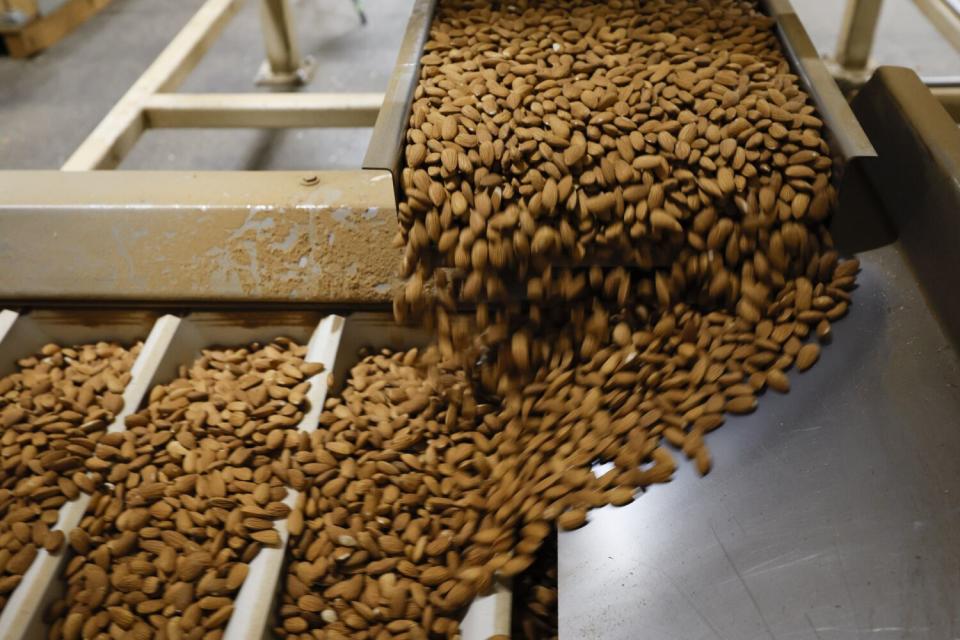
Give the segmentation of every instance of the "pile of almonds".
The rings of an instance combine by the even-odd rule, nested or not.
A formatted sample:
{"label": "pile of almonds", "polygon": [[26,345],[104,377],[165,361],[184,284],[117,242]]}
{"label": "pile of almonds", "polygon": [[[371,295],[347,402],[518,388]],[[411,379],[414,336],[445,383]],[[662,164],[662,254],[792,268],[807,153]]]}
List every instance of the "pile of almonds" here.
{"label": "pile of almonds", "polygon": [[60,508],[65,502],[77,498],[81,490],[89,491],[94,484],[84,473],[84,465],[123,406],[122,392],[131,378],[131,368],[141,348],[139,343],[128,349],[112,343],[100,343],[61,348],[55,344],[45,345],[38,354],[18,360],[16,372],[0,379],[0,503],[0,611],[42,547],[53,553],[63,545],[64,533],[51,528],[57,523]]}
{"label": "pile of almonds", "polygon": [[[812,102],[784,56],[770,20],[749,0],[652,0],[648,2],[575,0],[499,3],[465,0],[440,3],[431,27],[409,123],[399,210],[406,288],[393,304],[398,321],[425,318],[437,331],[439,371],[457,372],[483,412],[484,443],[457,453],[443,473],[464,473],[453,485],[422,480],[475,513],[479,523],[448,565],[452,579],[440,589],[482,591],[493,573],[511,574],[529,563],[536,546],[525,534],[529,527],[574,529],[586,523],[589,508],[629,503],[644,486],[669,480],[676,466],[672,449],[691,459],[702,474],[713,464],[703,436],[723,424],[725,414],[751,413],[765,389],[788,392],[790,368],[806,371],[819,359],[820,345],[832,339],[832,323],[846,315],[859,264],[841,260],[826,228],[834,201],[833,160]],[[412,421],[419,411],[381,397],[368,397],[366,381],[346,391],[361,409],[339,419],[369,421],[374,412]],[[439,388],[437,406],[459,416],[463,394]],[[404,506],[430,521],[438,515],[421,494]],[[431,426],[412,454],[423,458],[441,431]],[[414,580],[420,567],[407,549],[403,575]],[[429,385],[431,364],[414,362],[421,384]],[[603,461],[613,465],[598,478],[591,469]],[[310,627],[331,629],[326,617]]]}
{"label": "pile of almonds", "polygon": [[[557,319],[546,317],[553,309],[570,310],[560,321],[578,329],[599,307],[607,316],[627,314],[632,327],[656,323],[658,313],[682,302],[703,310],[734,310],[749,326],[772,316],[770,309],[794,279],[804,275],[812,287],[829,284],[836,261],[824,223],[833,199],[832,162],[815,110],[784,57],[769,19],[743,0],[622,2],[555,0],[544,3],[493,4],[486,2],[441,3],[427,42],[408,131],[400,217],[407,288],[394,304],[398,318],[415,317],[424,306],[425,283],[432,277],[438,289],[436,319],[445,355],[464,349],[479,335],[482,347],[496,354],[495,384],[501,395],[550,359]],[[816,310],[843,315],[845,299],[818,289]],[[475,305],[475,324],[455,316],[461,302]],[[585,358],[599,350],[602,332],[589,332]]]}
{"label": "pile of almonds", "polygon": [[266,345],[254,344],[247,348],[206,350],[189,368],[182,366],[177,379],[152,389],[146,409],[126,417],[126,430],[101,436],[85,466],[98,481],[85,517],[67,539],[75,554],[68,565],[66,594],[49,609],[50,638],[76,639],[81,637],[219,639],[233,611],[233,600],[247,574],[249,564],[263,546],[277,546],[282,541],[272,521],[289,516],[286,487],[303,488],[303,474],[291,467],[291,449],[301,441],[298,426],[308,408],[306,397],[310,378],[320,372],[322,365],[304,362],[307,348],[281,337]]}
{"label": "pile of almonds", "polygon": [[[641,489],[670,480],[676,466],[670,447],[682,451],[706,474],[712,464],[703,436],[724,423],[724,414],[752,412],[765,385],[785,392],[789,384],[783,371],[793,365],[808,368],[819,354],[816,342],[803,345],[799,336],[808,326],[795,320],[765,321],[750,330],[736,317],[718,311],[704,314],[677,305],[651,328],[633,331],[622,321],[608,331],[613,341],[588,360],[580,360],[574,350],[555,354],[533,381],[503,398],[485,392],[456,360],[444,360],[437,347],[367,356],[354,368],[341,397],[329,399],[318,430],[293,458],[303,462],[307,484],[290,518],[292,560],[280,610],[278,634],[307,639],[322,629],[323,638],[459,637],[457,619],[475,596],[487,590],[496,576],[509,578],[526,571],[555,523],[565,530],[584,525],[589,508],[630,503]],[[550,613],[550,586],[530,590],[543,600],[526,626],[542,630]],[[609,471],[597,476],[593,466],[612,461]],[[841,279],[851,264],[838,266]]]}
{"label": "pile of almonds", "polygon": [[[504,458],[548,444],[543,458],[574,475],[584,475],[592,462],[614,460],[618,475],[601,477],[603,487],[623,492],[670,478],[674,463],[660,441],[684,452],[704,474],[712,464],[702,436],[722,424],[724,413],[752,412],[763,389],[788,392],[787,370],[811,368],[831,333],[831,323],[846,314],[858,264],[841,261],[825,225],[833,201],[832,160],[814,107],[789,66],[767,16],[753,2],[741,0],[632,2],[573,0],[505,4],[469,1],[440,3],[425,49],[408,131],[400,217],[407,287],[395,303],[396,316],[435,320],[441,357],[466,367],[470,379],[510,416],[521,406],[521,423],[506,435]],[[592,500],[571,499],[549,505],[546,518],[568,529],[582,524]],[[567,499],[594,482],[585,476],[567,487]],[[424,296],[430,278],[435,296]]]}
{"label": "pile of almonds", "polygon": [[[354,367],[341,398],[330,398],[308,449],[293,456],[308,461],[311,470],[325,469],[309,476],[309,488],[302,493],[289,522],[291,563],[284,590],[277,634],[304,637],[343,638],[400,638],[459,637],[459,615],[477,592],[490,586],[495,568],[505,575],[520,573],[530,562],[526,555],[511,559],[515,533],[484,517],[493,504],[477,491],[493,473],[488,457],[502,428],[491,405],[477,400],[461,369],[439,369],[436,348],[370,355]],[[538,546],[549,529],[538,521],[523,529],[523,545],[532,551]]]}

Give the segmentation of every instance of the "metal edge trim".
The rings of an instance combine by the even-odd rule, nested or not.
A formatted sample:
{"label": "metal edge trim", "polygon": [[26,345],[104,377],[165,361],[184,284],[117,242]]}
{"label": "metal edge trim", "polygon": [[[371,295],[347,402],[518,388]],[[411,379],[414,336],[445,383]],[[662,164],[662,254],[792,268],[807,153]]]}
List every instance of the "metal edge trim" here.
{"label": "metal edge trim", "polygon": [[416,0],[408,23],[395,66],[384,97],[362,165],[363,169],[377,169],[390,171],[393,176],[395,188],[398,184],[402,157],[402,149],[406,127],[420,70],[420,59],[435,9],[438,0]]}
{"label": "metal edge trim", "polygon": [[960,273],[960,257],[956,250],[960,232],[960,216],[956,215],[960,205],[960,129],[912,69],[901,67],[885,66],[879,68],[853,101],[853,107],[875,139],[881,152],[880,159],[866,166],[865,171],[870,183],[884,203],[886,214],[897,233],[899,243],[934,314],[954,344],[960,345],[960,299],[956,295],[956,274]]}
{"label": "metal edge trim", "polygon": [[813,99],[822,118],[835,141],[835,151],[848,162],[855,158],[876,157],[877,153],[835,81],[821,58],[789,0],[760,0],[760,4],[766,13],[776,19],[776,29],[787,57]]}

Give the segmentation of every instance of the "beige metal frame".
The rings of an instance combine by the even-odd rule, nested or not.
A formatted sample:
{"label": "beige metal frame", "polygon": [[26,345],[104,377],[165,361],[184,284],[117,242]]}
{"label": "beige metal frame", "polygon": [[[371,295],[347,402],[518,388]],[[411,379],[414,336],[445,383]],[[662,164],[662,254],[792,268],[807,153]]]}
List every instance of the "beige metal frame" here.
{"label": "beige metal frame", "polygon": [[356,305],[389,306],[393,293],[402,285],[397,268],[401,256],[390,249],[396,230],[395,196],[391,176],[386,170],[300,171],[0,171],[0,300],[9,304],[34,303],[88,304],[106,300],[116,303],[163,305],[287,304],[341,308]]}
{"label": "beige metal frame", "polygon": [[[831,70],[837,79],[845,89],[854,90],[863,85],[873,72],[870,57],[882,8],[883,0],[848,0],[835,55],[831,63]],[[960,0],[911,0],[931,23],[956,50],[960,53]],[[952,99],[952,92],[940,90],[936,92]]]}
{"label": "beige metal frame", "polygon": [[[231,127],[236,128],[373,127],[383,101],[383,93],[287,93],[173,94],[213,43],[244,0],[207,0],[58,171],[0,171],[0,262],[7,277],[0,277],[0,301],[31,303],[38,301],[87,304],[106,300],[166,305],[256,303],[303,305],[388,305],[397,283],[396,256],[384,251],[370,256],[370,247],[389,247],[396,229],[396,205],[391,175],[384,171],[98,171],[117,168],[144,132],[151,128]],[[287,0],[259,0],[267,54],[264,73],[272,83],[304,80]]]}
{"label": "beige metal frame", "polygon": [[[274,128],[309,127],[373,127],[384,95],[377,93],[205,94],[183,94],[173,93],[202,58],[230,19],[243,4],[243,0],[208,0],[63,165],[65,172],[116,168],[145,131],[150,128],[176,127],[180,128],[201,127]],[[307,78],[292,29],[292,20],[287,0],[260,0],[262,24],[267,55],[260,77],[269,84],[300,84]]]}

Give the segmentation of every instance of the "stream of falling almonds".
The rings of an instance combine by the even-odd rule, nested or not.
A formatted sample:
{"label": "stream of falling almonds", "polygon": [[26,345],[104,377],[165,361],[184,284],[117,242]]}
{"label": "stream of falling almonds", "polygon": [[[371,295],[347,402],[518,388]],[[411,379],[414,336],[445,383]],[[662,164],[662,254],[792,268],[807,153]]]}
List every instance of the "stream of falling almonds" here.
{"label": "stream of falling almonds", "polygon": [[[548,562],[538,585],[525,573],[552,529],[582,527],[592,507],[629,504],[644,487],[671,479],[677,450],[706,475],[712,464],[703,436],[723,424],[725,414],[752,413],[763,390],[789,391],[788,369],[813,366],[834,322],[846,313],[858,263],[840,260],[825,225],[833,204],[832,159],[814,108],[782,53],[770,19],[742,0],[483,2],[440,2],[426,44],[407,134],[399,211],[406,287],[393,306],[398,321],[424,320],[436,329],[437,345],[421,351],[372,353],[354,368],[341,397],[329,400],[316,438],[329,468],[302,497],[278,631],[304,638],[457,638],[462,610],[498,576],[516,576],[527,607],[518,612],[515,633],[529,638],[555,636],[556,571]],[[591,468],[602,461],[614,464],[598,478]]]}
{"label": "stream of falling almonds", "polygon": [[[99,434],[102,410],[84,417],[71,393],[59,418],[34,417],[28,426],[15,402],[22,387],[41,393],[46,369],[5,386],[4,444],[20,462],[6,464],[0,499],[12,506],[37,486],[43,500],[23,522],[1,529],[2,589],[13,589],[39,545],[60,545],[47,531],[58,505],[81,489],[94,494],[81,527],[71,533],[67,591],[49,610],[50,638],[220,639],[233,611],[233,600],[260,548],[281,543],[272,521],[286,517],[291,537],[274,630],[279,637],[329,639],[458,638],[464,609],[498,577],[516,578],[515,636],[556,637],[556,567],[539,554],[555,530],[581,527],[594,507],[627,504],[649,485],[670,481],[679,457],[688,457],[704,475],[712,464],[703,436],[723,424],[725,415],[752,412],[764,391],[788,392],[788,369],[810,369],[848,304],[859,264],[840,260],[825,226],[834,202],[833,161],[813,106],[782,53],[771,20],[746,0],[480,2],[441,0],[426,44],[407,135],[399,215],[407,285],[393,307],[398,320],[427,322],[438,338],[428,349],[363,353],[339,396],[329,399],[315,433],[297,431],[313,366],[303,362],[306,349],[283,339],[245,349],[208,351],[176,380],[152,390],[148,407],[128,418],[126,433]],[[47,473],[67,463],[36,420],[72,434],[70,465],[84,464],[70,485]],[[292,511],[283,502],[288,486],[299,492]],[[97,388],[122,389],[123,379]]]}

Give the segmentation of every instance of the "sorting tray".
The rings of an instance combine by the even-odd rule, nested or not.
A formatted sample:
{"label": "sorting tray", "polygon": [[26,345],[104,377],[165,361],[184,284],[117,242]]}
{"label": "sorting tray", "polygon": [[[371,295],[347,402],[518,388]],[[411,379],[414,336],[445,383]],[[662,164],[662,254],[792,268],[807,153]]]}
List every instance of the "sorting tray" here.
{"label": "sorting tray", "polygon": [[[759,0],[760,10],[776,19],[776,32],[787,58],[814,102],[827,127],[828,139],[832,147],[848,165],[876,155],[871,145],[796,14],[789,0]],[[393,177],[395,189],[400,192],[399,180],[404,163],[403,152],[407,127],[416,87],[420,77],[420,62],[438,0],[416,0],[409,19],[395,66],[371,138],[363,163],[364,169],[389,170]],[[842,183],[844,176],[840,175],[837,181]]]}
{"label": "sorting tray", "polygon": [[[375,349],[386,348],[397,350],[426,346],[431,341],[430,334],[418,328],[397,325],[389,313],[355,313],[348,316],[340,342],[340,347],[334,367],[334,390],[339,391],[345,382],[350,370],[359,360],[357,355],[360,348],[367,347]],[[461,624],[463,640],[485,640],[493,636],[510,636],[512,598],[509,581],[497,579],[491,593],[479,597],[474,600]]]}
{"label": "sorting tray", "polygon": [[[155,371],[160,355],[166,347],[176,325],[176,319],[169,316],[158,319],[155,313],[137,311],[106,314],[92,311],[36,311],[24,316],[5,309],[0,314],[0,377],[15,372],[17,359],[37,353],[46,344],[52,342],[65,346],[112,340],[128,347],[140,339],[144,344],[131,370],[131,379],[123,393],[124,406],[107,431],[122,430],[125,416],[135,411],[148,387],[148,381]],[[42,608],[55,596],[48,587],[56,581],[65,564],[67,553],[65,544],[58,553],[51,554],[42,548],[20,583],[12,593],[0,617],[0,640],[46,637],[40,629]],[[78,499],[64,504],[54,529],[68,532],[80,522],[89,501],[89,495],[82,494]]]}
{"label": "sorting tray", "polygon": [[[125,407],[108,430],[123,430],[125,417],[140,408],[149,389],[175,378],[180,365],[189,365],[204,348],[243,346],[255,341],[266,342],[283,335],[308,346],[306,361],[323,363],[326,370],[312,378],[308,397],[310,407],[297,427],[308,432],[316,429],[326,395],[329,371],[341,384],[356,361],[360,346],[406,348],[425,344],[428,338],[423,332],[396,327],[388,314],[359,314],[350,318],[306,312],[272,312],[194,313],[181,318],[170,315],[159,317],[148,312],[79,312],[59,310],[39,311],[21,316],[9,311],[0,312],[0,376],[11,372],[16,359],[38,351],[47,341],[65,345],[109,339],[127,344],[148,337],[134,366],[132,378],[124,393]],[[22,640],[47,636],[42,613],[64,590],[63,570],[71,552],[66,544],[56,555],[41,551],[0,616],[0,640]],[[264,548],[251,563],[249,573],[236,598],[235,611],[223,635],[228,640],[272,637],[270,627],[278,589],[285,568],[286,522],[276,522],[283,544],[278,548]],[[497,583],[492,593],[475,599],[462,623],[464,640],[484,640],[497,634],[509,634],[511,597],[507,583]],[[81,521],[90,497],[84,496],[63,506],[57,527],[67,533]],[[292,489],[285,501],[292,506],[298,494]]]}

